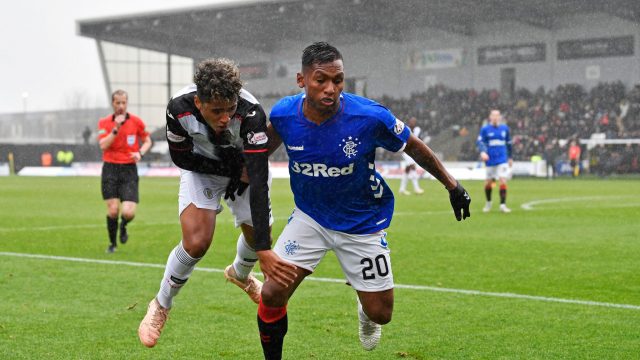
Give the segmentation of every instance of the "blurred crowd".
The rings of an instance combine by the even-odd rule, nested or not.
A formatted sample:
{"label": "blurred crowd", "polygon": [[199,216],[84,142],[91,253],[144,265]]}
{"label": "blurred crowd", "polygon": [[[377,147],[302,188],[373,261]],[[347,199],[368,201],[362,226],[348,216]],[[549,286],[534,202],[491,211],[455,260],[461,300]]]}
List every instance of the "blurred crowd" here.
{"label": "blurred crowd", "polygon": [[[515,160],[527,161],[536,154],[554,163],[565,159],[570,139],[587,139],[597,132],[605,139],[640,138],[640,84],[627,90],[622,82],[600,84],[589,91],[578,85],[563,85],[548,91],[541,88],[534,92],[520,88],[509,100],[495,90],[455,90],[439,85],[405,99],[383,97],[376,100],[388,107],[401,119],[407,119],[412,116],[416,117],[423,132],[428,138],[437,136],[444,131],[467,138],[462,145],[458,160],[474,161],[478,156],[475,146],[475,139],[480,126],[484,124],[490,109],[500,109],[506,122],[511,128],[513,144],[513,155]],[[638,172],[638,156],[640,152],[638,145],[611,146],[607,145],[583,151],[583,160],[587,159],[593,168],[591,172]]]}

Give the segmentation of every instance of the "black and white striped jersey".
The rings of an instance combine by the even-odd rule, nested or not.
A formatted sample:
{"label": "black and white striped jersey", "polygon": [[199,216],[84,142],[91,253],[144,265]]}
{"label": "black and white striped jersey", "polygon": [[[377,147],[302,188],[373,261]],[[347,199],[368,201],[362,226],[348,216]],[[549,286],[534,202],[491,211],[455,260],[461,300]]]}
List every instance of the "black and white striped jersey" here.
{"label": "black and white striped jersey", "polygon": [[167,139],[172,159],[177,166],[184,169],[198,172],[226,176],[230,176],[224,171],[216,171],[216,166],[210,165],[223,160],[222,154],[234,150],[247,153],[267,152],[266,117],[264,111],[254,96],[244,89],[241,90],[236,112],[231,119],[227,130],[221,134],[216,134],[203,117],[195,105],[196,85],[192,84],[184,88],[172,97],[167,107],[166,120]]}
{"label": "black and white striped jersey", "polygon": [[244,89],[241,90],[235,114],[231,118],[227,129],[221,133],[217,133],[206,121],[195,104],[196,85],[192,84],[179,91],[168,103],[166,115],[166,133],[171,159],[180,168],[199,173],[217,175],[239,179],[245,166],[249,177],[250,205],[255,236],[256,250],[270,250],[268,176],[268,144],[266,114],[254,96]]}

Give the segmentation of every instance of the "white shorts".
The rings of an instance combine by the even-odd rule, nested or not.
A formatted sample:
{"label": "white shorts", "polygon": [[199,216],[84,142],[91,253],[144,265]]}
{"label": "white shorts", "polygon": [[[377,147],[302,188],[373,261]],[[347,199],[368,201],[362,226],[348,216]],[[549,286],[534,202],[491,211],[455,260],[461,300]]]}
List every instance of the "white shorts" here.
{"label": "white shorts", "polygon": [[[178,215],[180,215],[188,205],[192,203],[198,208],[214,210],[220,213],[222,210],[221,200],[224,196],[227,185],[230,179],[227,177],[198,173],[185,170],[181,170],[179,196],[179,210]],[[235,219],[235,226],[238,227],[242,224],[253,226],[251,214],[250,203],[249,188],[247,188],[240,197],[236,195],[235,201],[225,200]],[[270,208],[269,219],[269,224],[272,225],[274,221],[272,213]],[[269,173],[269,179],[268,184],[271,188],[271,173]]]}
{"label": "white shorts", "polygon": [[498,180],[499,178],[510,179],[511,173],[508,163],[504,163],[494,166],[486,166],[486,180]]}
{"label": "white shorts", "polygon": [[340,232],[324,228],[309,216],[297,208],[295,208],[288,222],[276,243],[273,249],[282,259],[309,271],[313,272],[328,250],[333,250],[341,266],[347,280],[355,290],[367,292],[377,292],[387,290],[394,287],[390,258],[390,251],[385,237],[387,232],[382,231],[372,234],[357,235]]}
{"label": "white shorts", "polygon": [[403,151],[402,156],[403,160],[401,166],[404,168],[411,165],[416,165],[416,163],[414,159],[410,156],[404,152]]}

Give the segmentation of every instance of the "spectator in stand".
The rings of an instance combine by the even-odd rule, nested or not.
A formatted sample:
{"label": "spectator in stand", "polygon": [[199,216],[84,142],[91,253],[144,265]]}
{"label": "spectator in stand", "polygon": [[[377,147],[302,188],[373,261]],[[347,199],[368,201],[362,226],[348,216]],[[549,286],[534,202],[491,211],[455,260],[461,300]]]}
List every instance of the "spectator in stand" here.
{"label": "spectator in stand", "polygon": [[[429,88],[423,92],[413,94],[407,99],[394,99],[387,96],[377,100],[386,105],[400,118],[409,118],[411,114],[419,119],[419,126],[434,139],[445,131],[449,134],[454,124],[473,133],[477,132],[485,114],[492,108],[501,108],[512,132],[514,160],[528,161],[532,155],[546,155],[549,144],[556,144],[560,139],[581,138],[588,138],[595,133],[605,132],[607,138],[640,138],[640,84],[627,91],[622,82],[600,83],[588,91],[579,85],[571,84],[563,85],[547,90],[540,88],[535,91],[524,89],[518,89],[511,100],[505,101],[497,90],[450,89],[441,84]],[[611,169],[610,160],[621,159],[623,150],[610,146],[605,146],[601,155],[608,160],[601,165],[600,170]],[[464,145],[455,153],[459,160],[473,159],[477,157],[473,146]],[[385,151],[381,156],[380,160],[401,160]],[[613,157],[614,152],[620,153]]]}

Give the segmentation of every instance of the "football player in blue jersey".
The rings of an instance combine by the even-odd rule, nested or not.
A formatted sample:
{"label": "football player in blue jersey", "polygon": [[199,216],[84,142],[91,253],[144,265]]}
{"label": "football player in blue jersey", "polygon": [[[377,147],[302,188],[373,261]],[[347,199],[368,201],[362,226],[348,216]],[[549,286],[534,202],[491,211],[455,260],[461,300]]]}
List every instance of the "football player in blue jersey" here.
{"label": "football player in blue jersey", "polygon": [[335,252],[347,280],[357,292],[360,340],[364,349],[371,350],[378,344],[381,334],[381,326],[391,320],[394,300],[393,291],[394,283],[385,230],[390,224],[393,213],[394,198],[390,189],[375,167],[375,151],[378,146],[394,152],[405,152],[443,184],[448,191],[455,216],[458,221],[469,217],[470,197],[462,186],[447,171],[431,150],[385,107],[365,98],[342,92],[345,78],[342,56],[336,48],[324,42],[317,42],[307,47],[302,54],[302,72],[297,74],[297,84],[305,93],[281,99],[273,108],[270,117],[272,127],[269,135],[271,151],[283,142],[289,157],[290,184],[294,195],[295,208],[273,250],[257,250],[261,267],[269,267],[281,259],[296,266],[295,272],[279,271],[287,277],[286,283],[266,276],[258,309],[258,326],[265,359],[281,359],[283,342],[288,326],[286,307],[289,299],[302,280],[313,272],[328,250]]}
{"label": "football player in blue jersey", "polygon": [[492,190],[495,180],[499,180],[500,198],[500,211],[504,213],[512,212],[506,205],[507,185],[507,181],[510,176],[513,162],[511,152],[512,147],[509,127],[505,124],[501,124],[502,115],[499,109],[490,110],[489,123],[481,128],[477,141],[477,146],[482,160],[486,165],[486,176],[485,187],[486,203],[482,212],[489,212],[492,206],[491,197]]}

